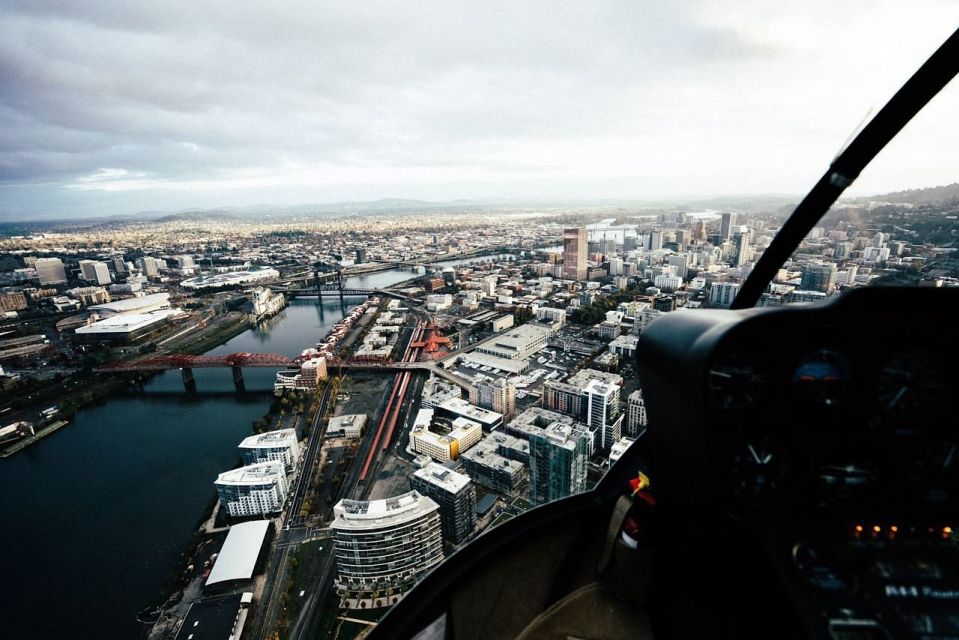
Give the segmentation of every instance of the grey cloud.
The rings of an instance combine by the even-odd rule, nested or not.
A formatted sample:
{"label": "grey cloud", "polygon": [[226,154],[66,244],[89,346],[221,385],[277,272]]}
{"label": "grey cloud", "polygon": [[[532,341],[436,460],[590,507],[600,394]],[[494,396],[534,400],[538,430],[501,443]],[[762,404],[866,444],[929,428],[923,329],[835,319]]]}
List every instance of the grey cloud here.
{"label": "grey cloud", "polygon": [[155,3],[8,0],[0,10],[0,184],[12,188],[0,197],[0,207],[30,209],[26,199],[48,192],[43,200],[56,205],[91,194],[48,194],[106,168],[119,168],[157,180],[216,180],[249,171],[289,166],[402,167],[476,167],[503,173],[543,172],[569,166],[569,159],[551,158],[548,149],[608,138],[647,140],[650,146],[635,153],[665,153],[661,137],[696,138],[686,130],[693,124],[717,139],[762,120],[740,100],[768,77],[762,67],[786,55],[780,44],[702,19],[698,3],[677,7],[657,2],[509,2],[207,3],[183,0]]}

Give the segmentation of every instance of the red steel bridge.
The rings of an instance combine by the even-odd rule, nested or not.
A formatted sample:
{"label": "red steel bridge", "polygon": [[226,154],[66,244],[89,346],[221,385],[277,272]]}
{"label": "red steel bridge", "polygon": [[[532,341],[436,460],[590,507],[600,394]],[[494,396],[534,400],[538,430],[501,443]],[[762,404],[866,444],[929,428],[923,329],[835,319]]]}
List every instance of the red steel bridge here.
{"label": "red steel bridge", "polygon": [[159,355],[127,361],[120,361],[104,364],[95,370],[100,373],[148,372],[181,369],[184,383],[188,388],[195,386],[193,368],[232,368],[235,385],[239,387],[243,381],[242,369],[246,367],[281,368],[296,366],[299,362],[284,355],[265,353],[234,353],[221,355],[189,355],[181,354]]}

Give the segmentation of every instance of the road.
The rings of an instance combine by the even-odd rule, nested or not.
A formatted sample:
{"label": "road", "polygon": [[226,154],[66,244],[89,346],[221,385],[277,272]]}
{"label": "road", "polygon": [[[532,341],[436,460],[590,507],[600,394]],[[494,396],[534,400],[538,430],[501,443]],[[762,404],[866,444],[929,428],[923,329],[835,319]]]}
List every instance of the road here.
{"label": "road", "polygon": [[255,626],[251,638],[265,638],[273,627],[277,616],[280,598],[280,592],[276,585],[281,584],[286,573],[288,557],[291,550],[309,538],[313,530],[305,527],[299,514],[300,508],[312,483],[316,463],[323,439],[321,430],[323,417],[326,413],[334,385],[328,384],[321,399],[311,427],[307,449],[302,458],[301,467],[283,518],[284,526],[277,536],[267,570],[263,593]]}
{"label": "road", "polygon": [[326,386],[317,411],[312,422],[307,450],[304,455],[300,473],[297,478],[291,499],[288,505],[284,525],[284,529],[302,526],[304,520],[299,514],[302,504],[312,484],[319,453],[323,439],[321,430],[323,418],[326,414],[334,385],[331,383]]}

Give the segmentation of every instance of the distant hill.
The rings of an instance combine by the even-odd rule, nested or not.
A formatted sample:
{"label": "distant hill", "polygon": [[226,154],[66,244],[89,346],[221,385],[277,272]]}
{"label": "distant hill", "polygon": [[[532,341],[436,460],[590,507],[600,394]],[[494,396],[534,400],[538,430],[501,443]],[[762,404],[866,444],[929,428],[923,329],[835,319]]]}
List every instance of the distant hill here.
{"label": "distant hill", "polygon": [[238,217],[231,213],[223,211],[214,210],[212,211],[193,211],[170,214],[155,218],[157,222],[179,222],[200,221],[223,220],[234,220]]}
{"label": "distant hill", "polygon": [[939,205],[959,203],[959,183],[919,189],[912,189],[862,198],[857,198],[858,201],[872,201],[896,203],[904,203],[920,205]]}

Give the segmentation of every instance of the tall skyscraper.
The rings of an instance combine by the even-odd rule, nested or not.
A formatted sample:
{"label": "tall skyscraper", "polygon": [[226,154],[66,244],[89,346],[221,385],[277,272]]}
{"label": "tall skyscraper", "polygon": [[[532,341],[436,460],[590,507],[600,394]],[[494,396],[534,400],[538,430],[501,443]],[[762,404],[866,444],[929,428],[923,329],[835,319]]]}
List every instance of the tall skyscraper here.
{"label": "tall skyscraper", "polygon": [[735,237],[735,244],[736,250],[732,265],[737,268],[742,267],[750,258],[749,233],[741,233]]}
{"label": "tall skyscraper", "polygon": [[579,281],[585,280],[587,276],[587,266],[588,234],[586,228],[569,228],[564,231],[563,274],[564,278]]}
{"label": "tall skyscraper", "polygon": [[619,410],[620,386],[597,380],[591,380],[584,389],[587,400],[587,425],[592,428],[598,430],[601,436],[601,448],[607,452],[614,442],[620,439],[621,433],[622,417]]}
{"label": "tall skyscraper", "polygon": [[149,278],[155,278],[159,276],[159,264],[156,258],[146,256],[137,260],[137,263],[144,275]]}
{"label": "tall skyscraper", "polygon": [[660,230],[654,230],[649,234],[648,249],[652,251],[656,251],[662,249],[663,241],[663,232]]}
{"label": "tall skyscraper", "polygon": [[62,262],[59,258],[38,258],[35,263],[34,267],[37,273],[40,285],[61,284],[65,284],[67,281],[66,271]]}
{"label": "tall skyscraper", "polygon": [[732,213],[726,212],[721,215],[721,224],[720,235],[721,241],[727,241],[731,236],[731,230],[736,222],[736,216]]}
{"label": "tall skyscraper", "polygon": [[91,282],[97,285],[107,285],[111,283],[111,280],[107,264],[103,262],[90,260],[80,260],[79,265],[81,272],[81,278],[87,282]]}
{"label": "tall skyscraper", "polygon": [[435,501],[439,506],[441,525],[444,540],[453,544],[459,544],[465,541],[472,533],[475,522],[476,494],[475,488],[469,476],[449,469],[439,464],[432,462],[414,472],[410,479],[411,488]]}
{"label": "tall skyscraper", "polygon": [[834,264],[824,263],[818,264],[811,264],[803,266],[802,271],[801,289],[809,291],[817,291],[829,294],[832,292],[835,286],[837,277],[837,269]]}
{"label": "tall skyscraper", "polygon": [[627,412],[624,436],[630,438],[637,438],[645,431],[647,424],[646,410],[643,396],[641,390],[638,389],[629,395],[627,405]]}
{"label": "tall skyscraper", "polygon": [[554,423],[541,432],[530,434],[530,502],[535,505],[543,504],[584,490],[586,481],[587,446],[585,434],[569,425]]}

